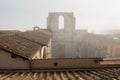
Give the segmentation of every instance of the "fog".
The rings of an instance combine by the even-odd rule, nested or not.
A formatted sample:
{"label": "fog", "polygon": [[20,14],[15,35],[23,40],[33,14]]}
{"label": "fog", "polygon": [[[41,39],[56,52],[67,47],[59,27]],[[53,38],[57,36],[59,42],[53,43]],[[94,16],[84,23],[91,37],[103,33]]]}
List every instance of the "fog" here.
{"label": "fog", "polygon": [[76,17],[76,28],[79,29],[88,29],[89,32],[99,33],[103,33],[108,30],[115,29],[117,30],[120,29],[120,4],[119,6],[120,2],[119,0],[18,0],[0,0],[0,28],[1,30],[8,29],[12,29],[27,30],[32,29],[32,27],[36,26],[36,25],[41,27],[39,28],[46,28],[46,17],[47,17],[49,12],[73,12],[75,17]]}

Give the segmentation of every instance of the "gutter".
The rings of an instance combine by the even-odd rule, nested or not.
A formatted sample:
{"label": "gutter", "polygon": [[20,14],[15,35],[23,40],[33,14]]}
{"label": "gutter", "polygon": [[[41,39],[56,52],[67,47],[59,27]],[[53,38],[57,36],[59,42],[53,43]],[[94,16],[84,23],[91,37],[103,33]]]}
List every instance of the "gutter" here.
{"label": "gutter", "polygon": [[32,67],[31,60],[27,59],[29,64],[29,71],[32,71]]}

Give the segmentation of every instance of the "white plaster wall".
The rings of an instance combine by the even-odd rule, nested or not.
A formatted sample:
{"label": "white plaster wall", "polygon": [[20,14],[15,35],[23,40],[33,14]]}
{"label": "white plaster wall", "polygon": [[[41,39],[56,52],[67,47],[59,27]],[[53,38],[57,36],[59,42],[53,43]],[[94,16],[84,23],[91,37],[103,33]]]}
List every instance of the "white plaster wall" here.
{"label": "white plaster wall", "polygon": [[40,50],[38,50],[35,54],[32,59],[40,59]]}

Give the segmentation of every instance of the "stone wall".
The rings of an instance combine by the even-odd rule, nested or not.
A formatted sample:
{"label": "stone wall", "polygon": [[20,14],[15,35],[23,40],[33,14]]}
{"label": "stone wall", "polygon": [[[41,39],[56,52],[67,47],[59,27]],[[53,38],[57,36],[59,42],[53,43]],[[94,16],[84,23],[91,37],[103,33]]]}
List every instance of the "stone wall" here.
{"label": "stone wall", "polygon": [[[62,58],[60,57],[67,58],[73,58],[78,56],[76,52],[77,52],[78,46],[79,44],[77,46],[77,41],[80,42],[79,41],[81,37],[76,37],[80,35],[81,31],[75,29],[75,18],[73,14],[74,13],[65,13],[61,12],[59,13],[49,13],[49,16],[47,18],[47,25],[48,31],[49,29],[52,33],[52,43],[51,41],[52,45],[52,57],[56,57],[60,58],[58,57]],[[59,16],[63,16],[64,18],[64,27],[63,29],[59,29],[60,25],[59,27]],[[82,32],[85,34],[88,32],[84,31]]]}
{"label": "stone wall", "polygon": [[[120,50],[119,49],[120,47],[118,47],[115,46],[116,42],[115,42],[111,39],[108,38],[108,36],[95,34],[93,33],[88,33],[87,30],[84,30],[76,29],[75,22],[75,18],[73,14],[73,13],[56,12],[54,13],[49,13],[49,16],[47,18],[47,29],[52,32],[51,47],[52,47],[51,54],[52,52],[52,57],[61,58],[72,58],[79,57],[83,58],[87,57],[96,57],[113,58],[118,58],[117,55],[119,55]],[[64,20],[64,28],[60,29],[59,20],[59,16],[63,16]],[[119,44],[117,45],[119,46]]]}

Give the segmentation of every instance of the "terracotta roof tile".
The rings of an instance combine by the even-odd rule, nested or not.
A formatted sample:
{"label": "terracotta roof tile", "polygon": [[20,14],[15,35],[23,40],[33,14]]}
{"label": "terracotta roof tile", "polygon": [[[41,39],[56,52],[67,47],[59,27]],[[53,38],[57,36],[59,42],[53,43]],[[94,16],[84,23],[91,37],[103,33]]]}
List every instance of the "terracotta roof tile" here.
{"label": "terracotta roof tile", "polygon": [[[35,31],[29,31],[18,34],[20,36],[28,39],[41,44],[46,45],[47,45],[50,39],[51,35],[50,33],[48,34],[49,33],[43,30],[37,30]],[[46,33],[47,33],[47,34],[46,35]]]}
{"label": "terracotta roof tile", "polygon": [[0,79],[3,80],[118,80],[120,79],[119,75],[120,71],[120,68],[108,68],[106,69],[100,69],[84,70],[76,70],[66,71],[68,70],[64,71],[40,71],[34,72],[36,71],[30,72],[24,72],[26,71],[22,72],[1,72],[0,75]]}
{"label": "terracotta roof tile", "polygon": [[31,56],[32,55],[37,51],[40,46],[40,45],[37,44],[25,39],[18,36],[14,34],[10,34],[12,35],[8,34],[6,35],[0,36],[0,47],[9,51],[15,54],[22,56],[26,58],[30,58]]}
{"label": "terracotta roof tile", "polygon": [[16,30],[0,30],[0,34],[5,34],[16,33],[20,33],[22,31]]}

